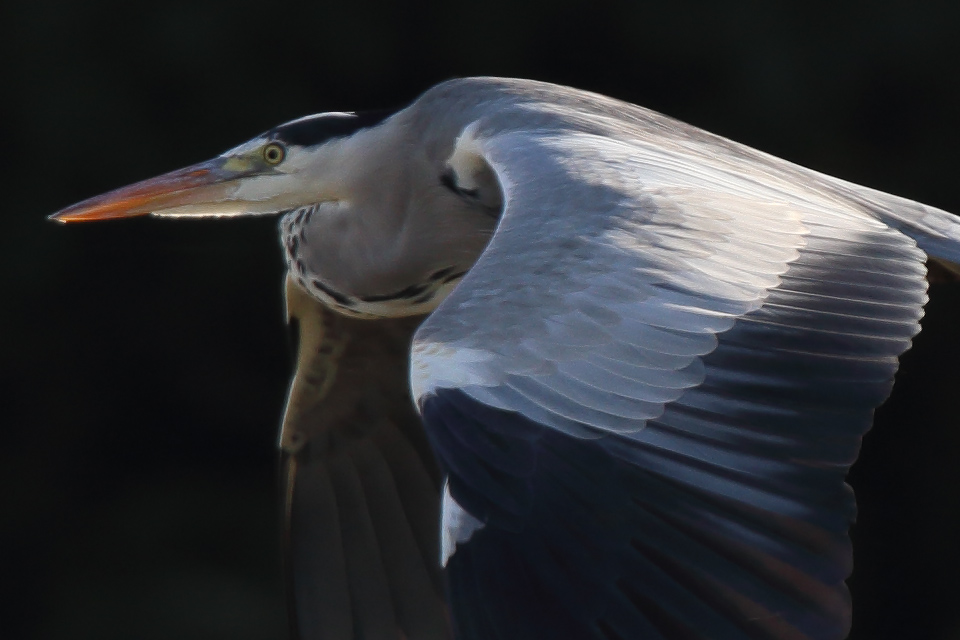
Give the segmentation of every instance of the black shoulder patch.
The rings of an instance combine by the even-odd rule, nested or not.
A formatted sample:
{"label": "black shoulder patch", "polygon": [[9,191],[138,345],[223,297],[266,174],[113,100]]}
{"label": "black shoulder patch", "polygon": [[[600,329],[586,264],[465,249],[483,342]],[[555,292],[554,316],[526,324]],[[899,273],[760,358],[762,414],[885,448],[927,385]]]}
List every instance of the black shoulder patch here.
{"label": "black shoulder patch", "polygon": [[347,136],[359,130],[377,125],[395,113],[397,110],[378,110],[353,113],[326,113],[309,116],[280,125],[267,132],[266,137],[289,145],[310,146],[317,145],[331,139]]}

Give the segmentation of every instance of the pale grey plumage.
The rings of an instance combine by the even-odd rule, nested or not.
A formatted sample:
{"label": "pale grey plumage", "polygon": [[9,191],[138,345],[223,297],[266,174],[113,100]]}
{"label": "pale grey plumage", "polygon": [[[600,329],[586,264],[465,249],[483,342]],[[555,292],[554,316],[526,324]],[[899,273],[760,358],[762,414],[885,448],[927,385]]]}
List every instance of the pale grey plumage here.
{"label": "pale grey plumage", "polygon": [[[960,223],[940,210],[816,173],[635,106],[573,89],[523,80],[476,78],[444,82],[390,117],[318,116],[282,125],[210,162],[78,205],[59,215],[64,220],[171,211],[178,215],[282,212],[281,233],[289,270],[288,313],[300,323],[301,348],[280,442],[287,459],[286,498],[297,627],[305,637],[530,638],[844,638],[850,625],[848,528],[856,508],[843,479],[876,408],[888,395],[899,358],[917,332],[926,296],[925,257],[960,263]],[[167,184],[188,179],[214,195],[189,199]],[[445,564],[449,615],[443,611],[439,574]],[[427,434],[421,433],[407,396],[408,381]]]}

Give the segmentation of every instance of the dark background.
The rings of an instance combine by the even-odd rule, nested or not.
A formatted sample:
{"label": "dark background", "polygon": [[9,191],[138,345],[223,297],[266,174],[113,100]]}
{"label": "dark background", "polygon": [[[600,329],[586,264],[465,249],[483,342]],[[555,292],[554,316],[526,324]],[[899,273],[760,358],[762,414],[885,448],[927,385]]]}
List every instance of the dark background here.
{"label": "dark background", "polygon": [[[3,95],[1,110],[0,333],[0,638],[187,639],[286,637],[279,565],[274,439],[290,366],[281,306],[282,269],[274,221],[186,222],[152,220],[60,227],[43,216],[88,196],[212,156],[278,123],[310,112],[400,106],[440,79],[479,74],[532,77],[591,89],[645,105],[819,170],[959,212],[960,4],[956,0],[834,3],[706,2],[468,2],[410,6],[406,2],[314,2],[299,7],[250,1],[153,3],[40,1],[0,6]],[[960,639],[960,431],[958,427],[960,284],[933,287],[924,332],[905,359],[893,399],[882,409],[851,477],[862,509],[854,531],[854,639]]]}

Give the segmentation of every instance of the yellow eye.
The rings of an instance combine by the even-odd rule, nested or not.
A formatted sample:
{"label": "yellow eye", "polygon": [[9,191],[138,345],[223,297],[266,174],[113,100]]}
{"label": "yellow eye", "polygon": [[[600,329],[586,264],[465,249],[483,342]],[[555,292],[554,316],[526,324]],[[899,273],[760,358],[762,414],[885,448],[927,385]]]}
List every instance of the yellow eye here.
{"label": "yellow eye", "polygon": [[265,162],[272,165],[276,165],[283,161],[285,157],[285,147],[278,143],[269,143],[263,149],[263,157]]}

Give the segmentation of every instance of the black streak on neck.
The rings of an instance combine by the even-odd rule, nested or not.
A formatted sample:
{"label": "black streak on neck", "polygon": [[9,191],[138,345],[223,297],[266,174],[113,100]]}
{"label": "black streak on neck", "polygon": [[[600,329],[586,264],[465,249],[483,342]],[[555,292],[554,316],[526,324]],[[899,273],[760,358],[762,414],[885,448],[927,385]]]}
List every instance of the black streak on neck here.
{"label": "black streak on neck", "polygon": [[327,286],[321,281],[318,279],[312,279],[311,284],[341,305],[349,308],[352,307],[351,301],[349,297]]}
{"label": "black streak on neck", "polygon": [[402,299],[407,299],[416,297],[424,293],[427,289],[427,285],[423,284],[415,284],[407,287],[402,290],[388,294],[381,294],[365,296],[359,298],[366,302],[378,302]]}

